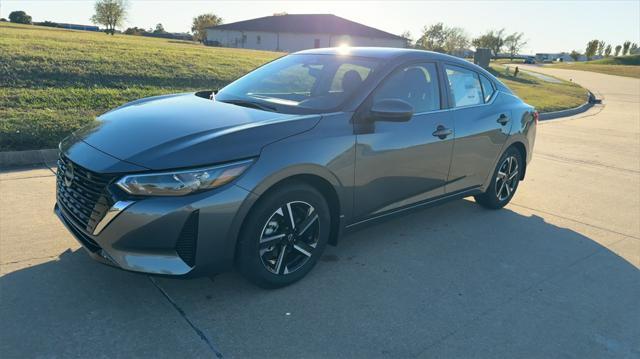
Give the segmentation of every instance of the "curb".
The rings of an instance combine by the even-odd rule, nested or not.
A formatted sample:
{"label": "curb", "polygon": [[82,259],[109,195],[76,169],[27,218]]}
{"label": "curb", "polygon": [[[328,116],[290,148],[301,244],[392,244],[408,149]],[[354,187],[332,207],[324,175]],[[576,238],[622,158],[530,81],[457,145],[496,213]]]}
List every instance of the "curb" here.
{"label": "curb", "polygon": [[38,164],[44,164],[54,162],[56,162],[58,155],[58,149],[44,149],[40,150],[10,151],[0,152],[0,169]]}
{"label": "curb", "polygon": [[588,96],[587,102],[586,102],[579,106],[574,108],[563,110],[551,112],[539,113],[539,120],[542,121],[550,120],[559,118],[572,116],[578,114],[585,112],[591,108],[595,104],[601,103],[601,99],[596,99],[595,95],[589,91]]}
{"label": "curb", "polygon": [[[55,162],[58,156],[58,149],[41,149],[43,150],[13,151],[0,152],[0,169],[14,167]],[[587,102],[577,107],[570,109],[551,112],[541,113],[539,115],[539,120],[543,121],[572,116],[586,111],[591,108],[594,104],[600,103],[601,99],[596,99],[595,95],[590,90]]]}

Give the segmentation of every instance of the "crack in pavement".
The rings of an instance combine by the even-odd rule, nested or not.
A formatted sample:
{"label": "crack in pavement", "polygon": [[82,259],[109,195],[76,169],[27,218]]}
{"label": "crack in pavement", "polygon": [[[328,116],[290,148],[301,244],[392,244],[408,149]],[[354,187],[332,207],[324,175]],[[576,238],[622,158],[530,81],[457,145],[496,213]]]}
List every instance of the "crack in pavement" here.
{"label": "crack in pavement", "polygon": [[217,358],[224,358],[220,351],[216,349],[212,342],[201,329],[198,328],[188,317],[185,312],[168,294],[155,280],[152,276],[147,276],[152,283],[161,293],[180,315],[189,325],[195,332],[201,340],[203,340]]}

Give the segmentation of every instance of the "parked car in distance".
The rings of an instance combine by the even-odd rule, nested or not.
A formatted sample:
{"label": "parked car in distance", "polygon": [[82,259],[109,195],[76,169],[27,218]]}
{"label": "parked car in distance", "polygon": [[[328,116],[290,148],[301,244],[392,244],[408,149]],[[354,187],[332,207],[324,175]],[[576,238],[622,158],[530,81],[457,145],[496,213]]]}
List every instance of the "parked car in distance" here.
{"label": "parked car in distance", "polygon": [[534,58],[530,57],[524,59],[524,64],[535,64],[536,62]]}
{"label": "parked car in distance", "polygon": [[197,276],[237,269],[251,281],[265,288],[289,285],[308,274],[328,244],[337,244],[342,232],[406,211],[472,195],[485,208],[499,209],[512,199],[532,157],[538,113],[488,72],[464,60],[442,54],[408,49],[376,48],[310,49],[285,56],[257,69],[213,94],[209,91],[152,97],[135,101],[108,112],[61,142],[57,176],[57,202],[54,211],[94,259],[126,270],[173,276]]}

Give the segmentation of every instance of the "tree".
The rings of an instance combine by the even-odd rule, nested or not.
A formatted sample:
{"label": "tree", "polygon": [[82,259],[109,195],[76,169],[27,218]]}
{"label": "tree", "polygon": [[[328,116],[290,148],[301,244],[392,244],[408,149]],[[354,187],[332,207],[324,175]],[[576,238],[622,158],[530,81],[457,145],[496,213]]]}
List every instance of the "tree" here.
{"label": "tree", "polygon": [[457,27],[451,27],[446,29],[444,45],[444,49],[446,53],[450,54],[454,54],[458,51],[464,50],[468,47],[470,42],[469,38],[463,28]]}
{"label": "tree", "polygon": [[411,33],[408,29],[401,34],[401,37],[405,39],[406,43],[406,47],[412,47],[413,42],[413,38]]}
{"label": "tree", "polygon": [[638,45],[637,43],[633,43],[630,48],[629,53],[630,54],[632,55],[638,53]]}
{"label": "tree", "polygon": [[575,50],[573,50],[570,54],[570,55],[574,61],[578,61],[578,60],[581,55],[580,53]]}
{"label": "tree", "polygon": [[590,59],[595,55],[599,45],[599,41],[596,39],[589,41],[586,48],[585,53],[585,54],[589,60]]}
{"label": "tree", "polygon": [[129,27],[131,28],[127,28],[123,33],[129,35],[135,35],[140,36],[148,32],[143,28],[133,27]]}
{"label": "tree", "polygon": [[611,55],[612,49],[611,45],[609,44],[608,44],[605,49],[604,54],[605,52],[605,57],[609,57]]}
{"label": "tree", "polygon": [[106,28],[105,32],[114,36],[116,27],[120,27],[123,24],[127,14],[127,4],[126,0],[97,0],[94,7],[95,9],[95,14],[91,17],[91,21],[96,24],[104,25]]}
{"label": "tree", "polygon": [[600,41],[599,40],[597,49],[597,53],[599,56],[603,56],[604,51],[605,47],[605,43],[604,41]]}
{"label": "tree", "polygon": [[496,58],[504,45],[504,29],[499,30],[491,30],[477,38],[473,39],[472,44],[477,48],[490,48]]}
{"label": "tree", "polygon": [[9,18],[10,22],[15,23],[28,24],[32,24],[32,17],[28,15],[23,11],[14,11],[9,14]]}
{"label": "tree", "polygon": [[223,19],[214,14],[210,13],[208,14],[203,14],[196,17],[193,20],[191,31],[195,40],[202,42],[206,40],[206,28],[215,26],[223,24]]}
{"label": "tree", "polygon": [[631,42],[629,41],[625,41],[623,44],[623,46],[622,55],[625,56],[628,54],[629,49],[631,45]]}
{"label": "tree", "polygon": [[416,47],[422,48],[427,50],[452,54],[459,50],[466,48],[469,44],[469,39],[464,30],[458,27],[450,27],[446,26],[442,23],[437,23],[433,25],[424,27],[422,36],[416,41]]}
{"label": "tree", "polygon": [[622,46],[621,45],[617,45],[615,48],[615,52],[614,56],[616,56],[616,58],[619,54],[622,48]]}
{"label": "tree", "polygon": [[159,34],[166,33],[166,32],[162,24],[160,23],[158,23],[155,28],[153,32],[155,34]]}
{"label": "tree", "polygon": [[437,23],[430,26],[425,26],[423,29],[423,33],[418,41],[417,45],[424,49],[432,51],[441,52],[445,52],[446,29],[443,23]]}
{"label": "tree", "polygon": [[523,33],[519,33],[515,32],[504,39],[504,45],[509,53],[511,60],[518,54],[527,43],[527,41],[523,39],[524,35]]}

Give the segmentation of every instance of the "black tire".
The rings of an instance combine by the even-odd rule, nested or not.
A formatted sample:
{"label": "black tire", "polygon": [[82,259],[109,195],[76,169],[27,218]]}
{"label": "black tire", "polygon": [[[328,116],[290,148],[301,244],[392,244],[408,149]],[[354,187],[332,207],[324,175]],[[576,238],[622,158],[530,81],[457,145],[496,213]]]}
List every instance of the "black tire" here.
{"label": "black tire", "polygon": [[[320,192],[313,187],[302,182],[291,181],[278,186],[265,194],[256,204],[247,217],[240,234],[237,250],[236,263],[238,270],[250,281],[263,288],[276,288],[289,285],[303,278],[316,264],[328,241],[331,224],[330,211],[326,200]],[[287,213],[294,213],[290,218]]]}
{"label": "black tire", "polygon": [[[487,189],[483,194],[474,196],[476,202],[482,206],[489,209],[500,209],[510,202],[516,191],[519,183],[522,177],[522,172],[524,168],[524,163],[521,153],[514,147],[509,147],[500,158],[492,175],[492,179]],[[510,171],[506,174],[506,182],[504,176],[505,170],[509,165],[514,166],[514,162],[509,161],[515,161],[515,174]]]}

